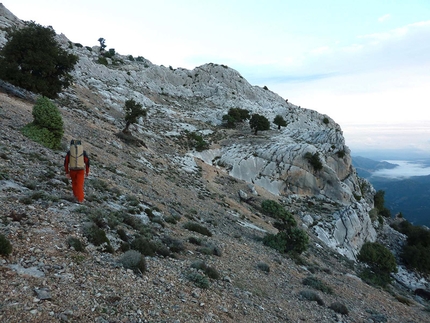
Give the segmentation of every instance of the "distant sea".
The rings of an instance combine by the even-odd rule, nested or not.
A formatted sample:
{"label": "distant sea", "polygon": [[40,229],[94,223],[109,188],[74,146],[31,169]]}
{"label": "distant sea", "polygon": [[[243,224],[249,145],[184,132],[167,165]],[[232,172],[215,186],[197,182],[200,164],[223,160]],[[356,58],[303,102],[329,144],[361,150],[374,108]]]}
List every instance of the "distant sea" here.
{"label": "distant sea", "polygon": [[383,160],[390,163],[399,165],[397,167],[390,169],[384,169],[378,170],[372,173],[372,177],[380,177],[394,179],[402,179],[409,178],[415,176],[425,176],[430,175],[430,160],[426,159],[420,159],[418,160],[409,161],[401,160]]}

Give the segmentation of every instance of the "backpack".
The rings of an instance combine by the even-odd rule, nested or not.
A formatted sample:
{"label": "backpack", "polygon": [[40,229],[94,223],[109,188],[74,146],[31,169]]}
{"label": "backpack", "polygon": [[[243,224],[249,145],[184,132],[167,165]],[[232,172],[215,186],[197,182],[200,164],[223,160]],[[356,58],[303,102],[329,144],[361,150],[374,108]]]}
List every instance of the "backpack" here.
{"label": "backpack", "polygon": [[70,149],[69,168],[72,170],[81,170],[85,169],[84,152],[83,147],[80,140],[72,140],[70,145]]}

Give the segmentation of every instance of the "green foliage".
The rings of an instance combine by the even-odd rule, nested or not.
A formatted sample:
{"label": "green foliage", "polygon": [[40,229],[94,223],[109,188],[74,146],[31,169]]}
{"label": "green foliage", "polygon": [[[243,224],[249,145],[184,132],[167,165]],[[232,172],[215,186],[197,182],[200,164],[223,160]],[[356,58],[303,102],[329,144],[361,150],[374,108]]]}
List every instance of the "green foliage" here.
{"label": "green foliage", "polygon": [[168,247],[171,252],[177,253],[181,252],[185,250],[185,248],[184,244],[180,240],[169,237],[163,237],[162,240],[164,244]]}
{"label": "green foliage", "polygon": [[307,152],[304,156],[304,158],[308,160],[309,164],[313,167],[315,171],[318,171],[322,169],[323,167],[323,165],[320,159],[318,151],[313,154],[309,152]]}
{"label": "green foliage", "polygon": [[268,273],[270,272],[270,266],[268,264],[261,262],[260,262],[257,264],[257,268],[262,271]]}
{"label": "green foliage", "polygon": [[151,241],[146,238],[142,236],[138,236],[131,242],[130,247],[135,250],[139,251],[142,254],[146,256],[154,256],[155,254],[156,247]]}
{"label": "green foliage", "polygon": [[309,238],[305,231],[295,227],[290,229],[286,231],[281,231],[276,234],[267,234],[263,239],[263,243],[268,246],[282,253],[287,253],[291,252],[299,254],[307,250]]}
{"label": "green foliage", "polygon": [[106,235],[105,231],[93,223],[93,224],[88,227],[84,230],[84,234],[87,238],[89,242],[96,246],[100,246],[104,244],[106,244],[107,248],[107,251],[110,251],[110,242]]}
{"label": "green foliage", "polygon": [[208,278],[196,272],[192,272],[187,275],[187,279],[194,283],[194,285],[200,288],[206,289],[209,288],[210,284]]}
{"label": "green foliage", "polygon": [[124,112],[125,110],[125,117],[126,125],[124,130],[122,131],[126,133],[129,132],[129,126],[134,123],[138,123],[137,122],[140,117],[146,117],[147,115],[147,109],[143,109],[142,104],[136,102],[132,99],[125,101]]}
{"label": "green foliage", "polygon": [[384,286],[391,281],[390,273],[397,272],[397,268],[396,261],[394,256],[386,247],[379,243],[366,242],[362,247],[358,256],[358,260],[366,263],[369,267],[362,272],[360,276],[366,281],[380,286]]}
{"label": "green foliage", "polygon": [[102,65],[103,65],[107,66],[108,64],[108,62],[106,58],[102,56],[100,57],[98,57],[97,62],[98,63]]}
{"label": "green foliage", "polygon": [[67,240],[67,242],[68,246],[79,252],[81,252],[85,251],[85,247],[81,240],[79,238],[73,237],[69,237]]}
{"label": "green foliage", "polygon": [[227,127],[232,128],[234,128],[237,122],[241,122],[250,118],[250,115],[248,110],[239,108],[230,108],[227,115],[224,115],[222,119],[225,124],[226,122]]}
{"label": "green foliage", "polygon": [[325,283],[316,277],[312,276],[307,276],[309,277],[304,278],[302,282],[304,285],[309,286],[313,288],[321,291],[328,294],[333,294],[333,291],[331,287],[326,285]]}
{"label": "green foliage", "polygon": [[210,278],[214,279],[218,279],[220,278],[220,274],[219,273],[214,267],[209,266],[208,267],[204,261],[199,260],[192,263],[191,267],[202,271]]}
{"label": "green foliage", "polygon": [[338,158],[343,158],[346,154],[345,150],[341,150],[337,151],[336,156],[337,154]]}
{"label": "green foliage", "polygon": [[209,144],[204,140],[202,136],[195,132],[187,132],[187,137],[192,147],[193,147],[198,151],[200,152],[209,148]]}
{"label": "green foliage", "polygon": [[388,218],[391,217],[391,213],[390,210],[385,207],[385,191],[381,190],[378,190],[374,196],[374,204],[375,208],[377,208],[379,214],[383,216]]}
{"label": "green foliage", "polygon": [[342,303],[338,302],[334,302],[328,307],[337,313],[344,315],[348,315],[349,313],[349,311],[347,307]]}
{"label": "green foliage", "polygon": [[135,250],[127,250],[122,256],[119,260],[119,261],[123,266],[124,268],[133,270],[133,272],[137,274],[141,274],[147,271],[147,267],[145,257],[139,252]]}
{"label": "green foliage", "polygon": [[203,235],[210,236],[208,237],[212,236],[212,233],[205,227],[197,223],[193,222],[186,222],[183,227],[188,230],[199,233]]}
{"label": "green foliage", "polygon": [[269,130],[270,128],[270,124],[269,120],[265,117],[261,115],[257,114],[253,114],[251,117],[249,122],[251,129],[254,129],[254,133],[256,136],[258,131],[262,131]]}
{"label": "green foliage", "polygon": [[309,301],[313,301],[317,302],[318,305],[323,306],[324,306],[324,303],[320,296],[315,292],[311,290],[303,290],[299,293],[302,298]]}
{"label": "green foliage", "polygon": [[72,78],[70,74],[78,60],[76,55],[68,54],[55,40],[56,32],[50,27],[44,27],[34,22],[29,22],[24,28],[18,29],[10,30],[7,36],[8,41],[0,51],[0,78],[15,85],[33,92],[41,94],[49,98],[56,98],[63,88],[67,88],[71,83]]}
{"label": "green foliage", "polygon": [[403,221],[396,227],[399,231],[407,235],[407,242],[404,246],[401,255],[401,257],[406,266],[409,268],[415,269],[423,273],[430,273],[430,231],[423,227],[419,226],[415,226],[411,224],[407,221]]}
{"label": "green foliage", "polygon": [[223,115],[222,120],[226,127],[229,128],[235,128],[236,124],[236,120],[231,116],[227,114],[225,115]]}
{"label": "green foliage", "polygon": [[0,234],[0,255],[7,256],[12,252],[12,246],[9,240],[2,234]]}
{"label": "green foliage", "polygon": [[189,237],[188,239],[188,243],[189,242],[195,245],[201,246],[203,243],[202,239],[201,239],[197,237]]}
{"label": "green foliage", "polygon": [[287,126],[287,123],[284,118],[280,115],[276,115],[273,121],[274,124],[278,126],[278,130],[282,127],[280,126],[284,127]]}
{"label": "green foliage", "polygon": [[326,124],[330,123],[329,122],[329,119],[326,117],[323,118],[323,123]]}
{"label": "green foliage", "polygon": [[61,114],[59,110],[52,101],[45,97],[39,97],[36,102],[33,108],[32,113],[34,119],[33,122],[26,125],[21,130],[24,135],[50,149],[59,149],[61,146],[61,142],[64,132],[63,125],[64,125]]}
{"label": "green foliage", "polygon": [[276,219],[284,221],[287,225],[289,227],[294,227],[298,224],[294,218],[291,213],[287,211],[284,207],[277,202],[273,200],[264,200],[261,204],[261,206],[263,213]]}

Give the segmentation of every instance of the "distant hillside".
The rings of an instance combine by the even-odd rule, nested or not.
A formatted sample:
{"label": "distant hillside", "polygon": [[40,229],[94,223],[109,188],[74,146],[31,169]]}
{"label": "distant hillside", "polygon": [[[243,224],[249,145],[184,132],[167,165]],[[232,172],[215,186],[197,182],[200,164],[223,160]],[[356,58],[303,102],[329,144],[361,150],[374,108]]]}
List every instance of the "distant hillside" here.
{"label": "distant hillside", "polygon": [[407,220],[417,225],[425,225],[430,227],[430,176],[418,176],[402,179],[396,179],[384,177],[380,177],[372,176],[376,171],[384,169],[393,169],[399,165],[383,161],[377,161],[367,158],[359,156],[355,156],[352,161],[358,175],[369,180],[376,190],[381,190],[385,191],[385,205],[390,210],[393,215],[401,212]]}
{"label": "distant hillside", "polygon": [[361,177],[368,179],[372,176],[372,173],[378,170],[385,169],[392,169],[399,165],[395,164],[394,164],[384,161],[377,161],[367,158],[359,156],[354,156],[353,159],[353,164],[357,171],[357,174]]}
{"label": "distant hillside", "polygon": [[393,215],[401,211],[406,219],[416,225],[425,225],[430,227],[430,175],[428,176],[417,176],[400,180],[395,180],[378,177],[373,177],[369,179],[376,190],[385,190],[385,203],[392,213]]}

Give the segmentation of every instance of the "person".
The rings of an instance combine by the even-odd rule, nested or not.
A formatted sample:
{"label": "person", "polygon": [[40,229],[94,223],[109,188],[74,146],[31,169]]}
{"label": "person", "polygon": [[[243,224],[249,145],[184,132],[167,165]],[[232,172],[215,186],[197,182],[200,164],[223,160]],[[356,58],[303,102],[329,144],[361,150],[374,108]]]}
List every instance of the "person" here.
{"label": "person", "polygon": [[[85,150],[83,152],[83,157],[85,166],[84,169],[72,169],[70,166],[70,154],[71,156],[70,149],[66,154],[64,162],[64,166],[66,177],[71,179],[72,185],[73,193],[78,203],[82,203],[84,200],[84,177],[88,177],[90,169],[90,160]],[[72,147],[76,141],[72,139],[70,146]]]}

